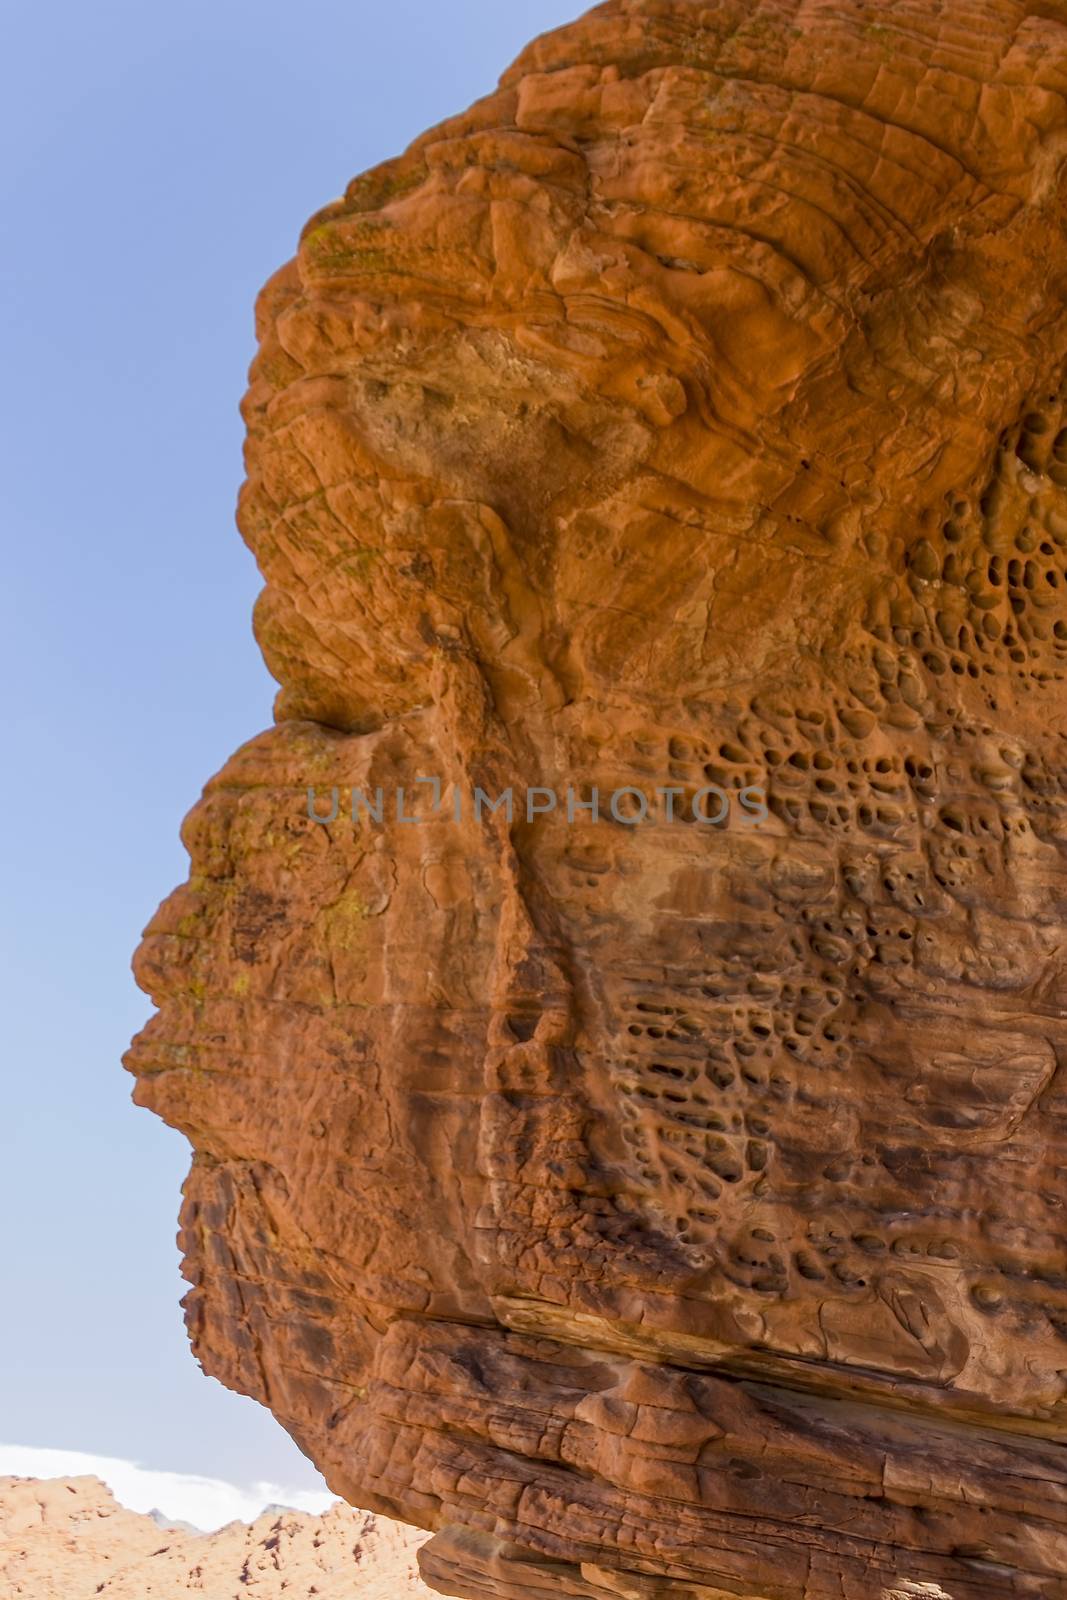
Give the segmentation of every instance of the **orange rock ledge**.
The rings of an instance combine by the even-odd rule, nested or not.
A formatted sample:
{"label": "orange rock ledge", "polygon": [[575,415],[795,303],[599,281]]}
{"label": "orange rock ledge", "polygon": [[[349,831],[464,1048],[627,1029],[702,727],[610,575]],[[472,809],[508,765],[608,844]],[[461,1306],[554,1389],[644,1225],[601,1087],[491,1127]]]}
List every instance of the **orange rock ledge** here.
{"label": "orange rock ledge", "polygon": [[[1062,0],[614,0],[530,46],[491,95],[361,178],[316,216],[259,301],[240,527],[265,576],[255,632],[280,689],[275,720],[213,779],[184,827],[192,874],[150,923],[135,969],[159,1010],[129,1052],[137,1095],[195,1147],[182,1216],[189,1332],[205,1370],[268,1405],[345,1499],[435,1532],[419,1558],[430,1587],[469,1600],[1063,1600],[1067,1595],[1067,698],[1067,4]],[[496,814],[356,830],[307,818],[307,787],[395,788],[431,774],[465,789],[763,788],[770,816],[760,828]]]}

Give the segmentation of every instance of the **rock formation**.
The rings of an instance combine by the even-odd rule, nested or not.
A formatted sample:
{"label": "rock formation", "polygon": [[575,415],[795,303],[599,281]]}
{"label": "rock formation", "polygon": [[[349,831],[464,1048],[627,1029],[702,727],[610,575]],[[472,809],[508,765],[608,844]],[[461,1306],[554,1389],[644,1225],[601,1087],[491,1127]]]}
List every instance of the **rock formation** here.
{"label": "rock formation", "polygon": [[182,1218],[190,1336],[206,1370],[268,1405],[346,1499],[435,1531],[420,1560],[430,1586],[472,1600],[871,1600],[1067,1596],[1067,747],[1067,235],[1067,2],[1059,0],[614,0],[529,47],[493,94],[363,177],[316,216],[260,298],[240,526],[264,573],[256,636],[280,687],[275,721],[212,780],[184,828],[192,875],[151,921],[135,970],[160,1009],[130,1051],[137,1096],[194,1144]]}
{"label": "rock formation", "polygon": [[264,1514],[252,1525],[235,1522],[213,1533],[202,1533],[123,1509],[99,1478],[47,1479],[0,1478],[0,1588],[6,1600],[181,1600],[192,1594],[204,1600],[311,1600],[430,1600],[417,1572],[416,1553],[421,1535],[338,1504],[320,1517],[287,1510]]}

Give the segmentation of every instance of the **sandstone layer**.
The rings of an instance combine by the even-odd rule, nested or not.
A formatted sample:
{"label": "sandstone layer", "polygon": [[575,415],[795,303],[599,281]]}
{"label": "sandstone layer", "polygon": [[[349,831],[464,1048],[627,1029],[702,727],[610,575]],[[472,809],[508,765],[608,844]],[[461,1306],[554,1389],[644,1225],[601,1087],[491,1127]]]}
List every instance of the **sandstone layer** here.
{"label": "sandstone layer", "polygon": [[[265,576],[256,635],[280,686],[275,725],[233,756],[186,822],[192,875],[152,919],[135,970],[160,1010],[130,1051],[137,1098],[186,1134],[196,1150],[182,1213],[189,1332],[204,1368],[270,1407],[345,1499],[435,1531],[420,1560],[429,1585],[469,1600],[861,1600],[1067,1596],[1067,750],[1067,235],[1067,4],[1062,0],[613,0],[527,49],[494,93],[360,179],[315,217],[260,299],[240,527]],[[521,797],[548,786],[561,803],[538,814]],[[517,808],[474,811],[476,788]],[[715,826],[703,790],[732,802]]]}
{"label": "sandstone layer", "polygon": [[233,1523],[213,1533],[202,1533],[123,1509],[99,1478],[45,1479],[0,1478],[0,1589],[6,1600],[179,1600],[194,1594],[205,1600],[395,1600],[429,1600],[430,1593],[418,1576],[416,1554],[422,1535],[338,1504],[321,1516],[289,1511],[264,1513],[254,1524]]}

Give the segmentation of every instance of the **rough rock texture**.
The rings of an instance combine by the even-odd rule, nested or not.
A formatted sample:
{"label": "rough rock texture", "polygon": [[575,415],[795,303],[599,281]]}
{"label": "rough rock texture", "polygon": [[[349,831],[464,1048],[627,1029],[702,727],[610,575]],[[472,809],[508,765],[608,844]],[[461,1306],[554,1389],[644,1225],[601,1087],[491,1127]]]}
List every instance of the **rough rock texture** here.
{"label": "rough rock texture", "polygon": [[417,1574],[416,1552],[421,1536],[376,1517],[338,1505],[319,1517],[291,1511],[264,1514],[252,1526],[236,1522],[208,1535],[123,1509],[99,1478],[41,1480],[0,1477],[0,1591],[7,1600],[178,1600],[193,1594],[204,1600],[354,1600],[429,1600],[429,1592]]}
{"label": "rough rock texture", "polygon": [[[256,634],[281,687],[276,727],[247,744],[210,785],[185,827],[193,874],[152,920],[136,968],[160,1010],[130,1052],[139,1097],[196,1147],[183,1212],[190,1334],[206,1369],[269,1405],[345,1498],[437,1531],[421,1558],[430,1585],[463,1597],[662,1600],[1067,1597],[1067,1026],[1067,238],[1067,4],[1062,0],[615,0],[529,48],[491,96],[364,177],[318,215],[260,300],[240,525],[265,574]],[[452,813],[420,775],[459,790],[681,788],[677,820]],[[767,790],[771,817],[694,822],[688,801],[704,785]],[[349,790],[382,787],[384,820],[346,818]],[[342,797],[329,826],[308,819],[306,787]],[[394,815],[398,785],[419,826]]]}

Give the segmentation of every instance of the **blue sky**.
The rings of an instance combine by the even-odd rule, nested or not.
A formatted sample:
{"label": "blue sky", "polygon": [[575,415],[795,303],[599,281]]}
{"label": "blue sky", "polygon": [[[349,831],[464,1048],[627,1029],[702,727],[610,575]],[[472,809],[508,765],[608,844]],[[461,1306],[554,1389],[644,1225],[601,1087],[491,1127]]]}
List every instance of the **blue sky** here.
{"label": "blue sky", "polygon": [[8,760],[1,792],[3,1064],[0,1176],[0,1441],[137,1460],[154,1469],[314,1488],[317,1475],[266,1412],[201,1376],[185,1344],[174,1233],[186,1152],[183,1139],[132,1106],[119,1055],[150,1009],[129,978],[128,958],[157,902],[187,871],[177,827],[207,778],[239,743],[270,722],[273,688],[250,637],[257,574],[232,525],[242,443],[237,407],[251,353],[254,292],[292,250],[301,223],[358,173],[487,90],[527,39],[579,12],[579,0],[389,0],[389,4],[188,0],[179,5],[40,0],[9,9],[1,26],[0,321],[6,394],[0,437],[0,519],[5,549],[0,621]]}

